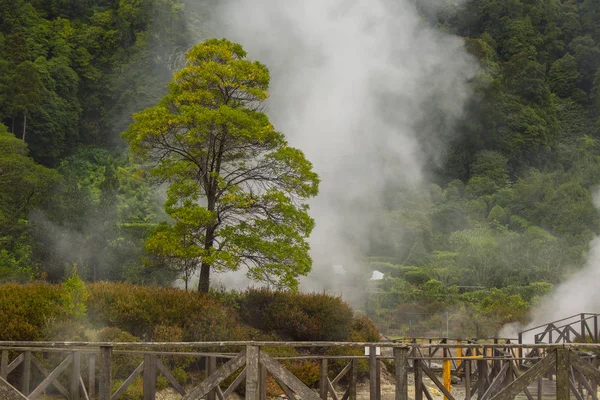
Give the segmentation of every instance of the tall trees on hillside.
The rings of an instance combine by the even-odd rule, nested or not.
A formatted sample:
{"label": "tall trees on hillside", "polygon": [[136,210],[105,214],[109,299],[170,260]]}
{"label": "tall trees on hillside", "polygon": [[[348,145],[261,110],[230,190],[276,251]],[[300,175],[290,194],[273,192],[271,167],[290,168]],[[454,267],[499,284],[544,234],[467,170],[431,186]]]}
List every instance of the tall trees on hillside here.
{"label": "tall trees on hillside", "polygon": [[58,176],[56,172],[34,162],[28,155],[28,150],[26,144],[7,131],[6,127],[0,124],[0,279],[6,279],[29,280],[33,275],[31,255],[30,225],[27,220],[29,212],[39,206],[50,191]]}
{"label": "tall trees on hillside", "polygon": [[175,74],[167,96],[156,106],[134,115],[134,123],[123,136],[131,145],[131,150],[152,164],[151,175],[169,184],[165,209],[173,220],[173,224],[161,226],[150,240],[148,246],[157,254],[176,260],[194,259],[200,270],[199,291],[208,292],[210,270],[237,270],[243,263],[248,269],[248,275],[252,280],[265,281],[277,287],[297,288],[297,277],[310,272],[311,264],[306,240],[313,227],[313,221],[308,215],[305,200],[317,194],[318,178],[301,151],[289,146],[282,134],[274,130],[266,115],[259,110],[267,95],[270,74],[264,65],[246,60],[246,54],[240,45],[224,40],[212,39],[196,46],[188,52],[185,68]]}

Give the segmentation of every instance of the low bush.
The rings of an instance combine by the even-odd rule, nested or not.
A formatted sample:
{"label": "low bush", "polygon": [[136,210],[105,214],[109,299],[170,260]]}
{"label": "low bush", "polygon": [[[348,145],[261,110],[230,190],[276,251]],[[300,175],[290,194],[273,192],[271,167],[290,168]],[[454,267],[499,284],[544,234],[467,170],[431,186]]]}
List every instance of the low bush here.
{"label": "low bush", "polygon": [[87,302],[89,321],[98,326],[114,326],[127,331],[145,340],[154,340],[154,336],[159,332],[154,329],[159,326],[169,327],[170,331],[161,333],[176,336],[177,340],[186,341],[235,340],[252,340],[260,336],[259,332],[244,326],[240,322],[237,312],[208,296],[172,288],[161,288],[137,286],[132,284],[100,282],[88,285],[90,296]]}
{"label": "low bush", "polygon": [[62,305],[63,300],[61,286],[42,283],[36,283],[24,285],[8,283],[0,285],[0,341],[28,341],[43,340],[48,327],[68,319],[68,314]]}
{"label": "low bush", "polygon": [[350,334],[353,315],[351,308],[339,298],[323,294],[299,294],[282,291],[272,291],[264,289],[249,290],[240,297],[240,314],[245,322],[258,329],[276,333],[285,339],[306,341],[347,340]]}

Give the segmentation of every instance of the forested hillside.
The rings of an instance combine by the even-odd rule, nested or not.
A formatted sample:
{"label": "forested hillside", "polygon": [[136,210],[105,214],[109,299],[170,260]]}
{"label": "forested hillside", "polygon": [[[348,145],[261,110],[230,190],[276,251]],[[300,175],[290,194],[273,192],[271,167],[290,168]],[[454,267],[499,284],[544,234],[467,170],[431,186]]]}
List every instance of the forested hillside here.
{"label": "forested hillside", "polygon": [[[598,132],[600,112],[600,3],[593,1],[517,1],[473,0],[458,8],[450,7],[428,17],[442,29],[463,37],[470,52],[480,60],[481,72],[471,84],[475,93],[467,113],[459,125],[460,136],[453,144],[444,167],[435,173],[434,183],[426,190],[406,192],[390,191],[387,201],[388,211],[383,215],[372,244],[371,265],[395,277],[382,283],[382,294],[377,295],[381,322],[428,319],[409,314],[448,311],[480,316],[487,321],[485,334],[492,336],[503,323],[525,319],[529,304],[584,263],[588,244],[598,232],[599,217],[592,200],[600,178],[600,166]],[[436,327],[430,320],[425,326]]]}
{"label": "forested hillside", "polygon": [[1,133],[0,176],[0,274],[4,280],[25,280],[42,277],[60,281],[67,265],[77,263],[82,274],[89,280],[106,279],[144,281],[145,277],[140,275],[142,247],[147,227],[155,221],[161,207],[148,188],[132,176],[124,144],[118,137],[131,121],[131,114],[155,103],[164,92],[164,87],[172,75],[170,68],[176,49],[190,46],[180,2],[164,0],[132,1],[19,1],[0,2],[0,119],[12,134]]}
{"label": "forested hillside", "polygon": [[[599,233],[600,219],[592,200],[600,178],[600,2],[593,0],[471,0],[434,9],[417,0],[425,22],[463,38],[468,51],[481,62],[478,76],[469,83],[474,94],[446,153],[444,167],[431,170],[431,185],[425,188],[388,187],[385,199],[386,210],[373,227],[365,268],[379,269],[387,275],[369,301],[367,311],[382,324],[405,323],[404,313],[467,313],[479,317],[476,324],[455,328],[466,334],[492,334],[505,322],[525,320],[530,304],[583,264],[590,240]],[[211,4],[192,15],[182,0],[13,0],[0,1],[0,241],[0,281],[62,280],[75,263],[85,281],[110,280],[170,285],[177,276],[179,268],[149,256],[143,244],[158,222],[165,220],[161,190],[140,179],[120,135],[132,121],[131,115],[156,103],[180,61],[182,49],[188,49],[210,15]],[[438,323],[425,317],[424,329]]]}

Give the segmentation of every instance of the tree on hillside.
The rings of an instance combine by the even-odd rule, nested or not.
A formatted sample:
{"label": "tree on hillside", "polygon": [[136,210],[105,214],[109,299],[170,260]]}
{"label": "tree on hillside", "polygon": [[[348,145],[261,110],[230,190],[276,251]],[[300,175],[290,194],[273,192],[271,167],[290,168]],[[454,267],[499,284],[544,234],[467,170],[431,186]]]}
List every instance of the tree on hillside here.
{"label": "tree on hillside", "polygon": [[134,122],[122,136],[129,142],[134,153],[152,164],[150,175],[169,184],[165,209],[172,219],[172,224],[163,224],[148,241],[148,246],[154,254],[176,260],[193,259],[200,268],[199,292],[208,292],[210,270],[237,270],[242,264],[248,268],[247,277],[279,287],[297,288],[297,276],[308,274],[311,267],[307,238],[314,226],[305,200],[317,194],[319,179],[302,152],[288,145],[283,134],[276,132],[261,108],[268,95],[269,73],[264,65],[246,60],[246,54],[240,45],[224,40],[212,39],[194,47],[187,53],[185,67],[175,74],[168,93],[159,104],[134,115]]}
{"label": "tree on hillside", "polygon": [[32,273],[31,256],[31,242],[29,233],[30,227],[26,219],[30,211],[36,208],[47,197],[58,177],[56,172],[36,163],[28,154],[27,145],[7,130],[6,126],[0,124],[0,280],[26,280],[30,278]]}

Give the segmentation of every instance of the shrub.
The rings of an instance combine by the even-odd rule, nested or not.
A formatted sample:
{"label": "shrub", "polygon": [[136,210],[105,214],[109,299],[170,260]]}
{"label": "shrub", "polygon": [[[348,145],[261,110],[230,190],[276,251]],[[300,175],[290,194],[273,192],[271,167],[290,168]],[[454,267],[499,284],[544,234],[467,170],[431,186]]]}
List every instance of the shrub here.
{"label": "shrub", "polygon": [[65,309],[70,317],[74,319],[80,319],[85,316],[87,309],[85,302],[89,296],[87,289],[83,280],[78,276],[76,267],[74,265],[71,276],[62,283],[61,287],[63,308]]}
{"label": "shrub", "polygon": [[169,327],[170,333],[176,335],[177,340],[187,341],[234,340],[253,340],[261,335],[260,333],[242,325],[236,311],[205,295],[193,292],[188,292],[173,288],[160,288],[137,286],[132,284],[100,282],[89,285],[90,297],[87,303],[89,320],[97,326],[108,325],[118,327],[146,340],[152,340],[157,332],[154,327],[158,326]]}
{"label": "shrub", "polygon": [[338,297],[334,297],[323,294],[297,294],[281,291],[272,291],[264,289],[246,291],[241,298],[240,312],[243,320],[256,328],[270,332],[274,332],[285,338],[310,341],[325,340],[347,340],[350,334],[352,319],[352,309]]}
{"label": "shrub", "polygon": [[29,341],[42,340],[47,328],[59,322],[67,320],[67,314],[62,305],[62,292],[59,286],[42,283],[36,283],[25,285],[7,283],[0,285],[0,341]]}
{"label": "shrub", "polygon": [[378,329],[371,319],[363,315],[361,315],[354,318],[352,322],[350,341],[355,342],[380,342],[380,334]]}

